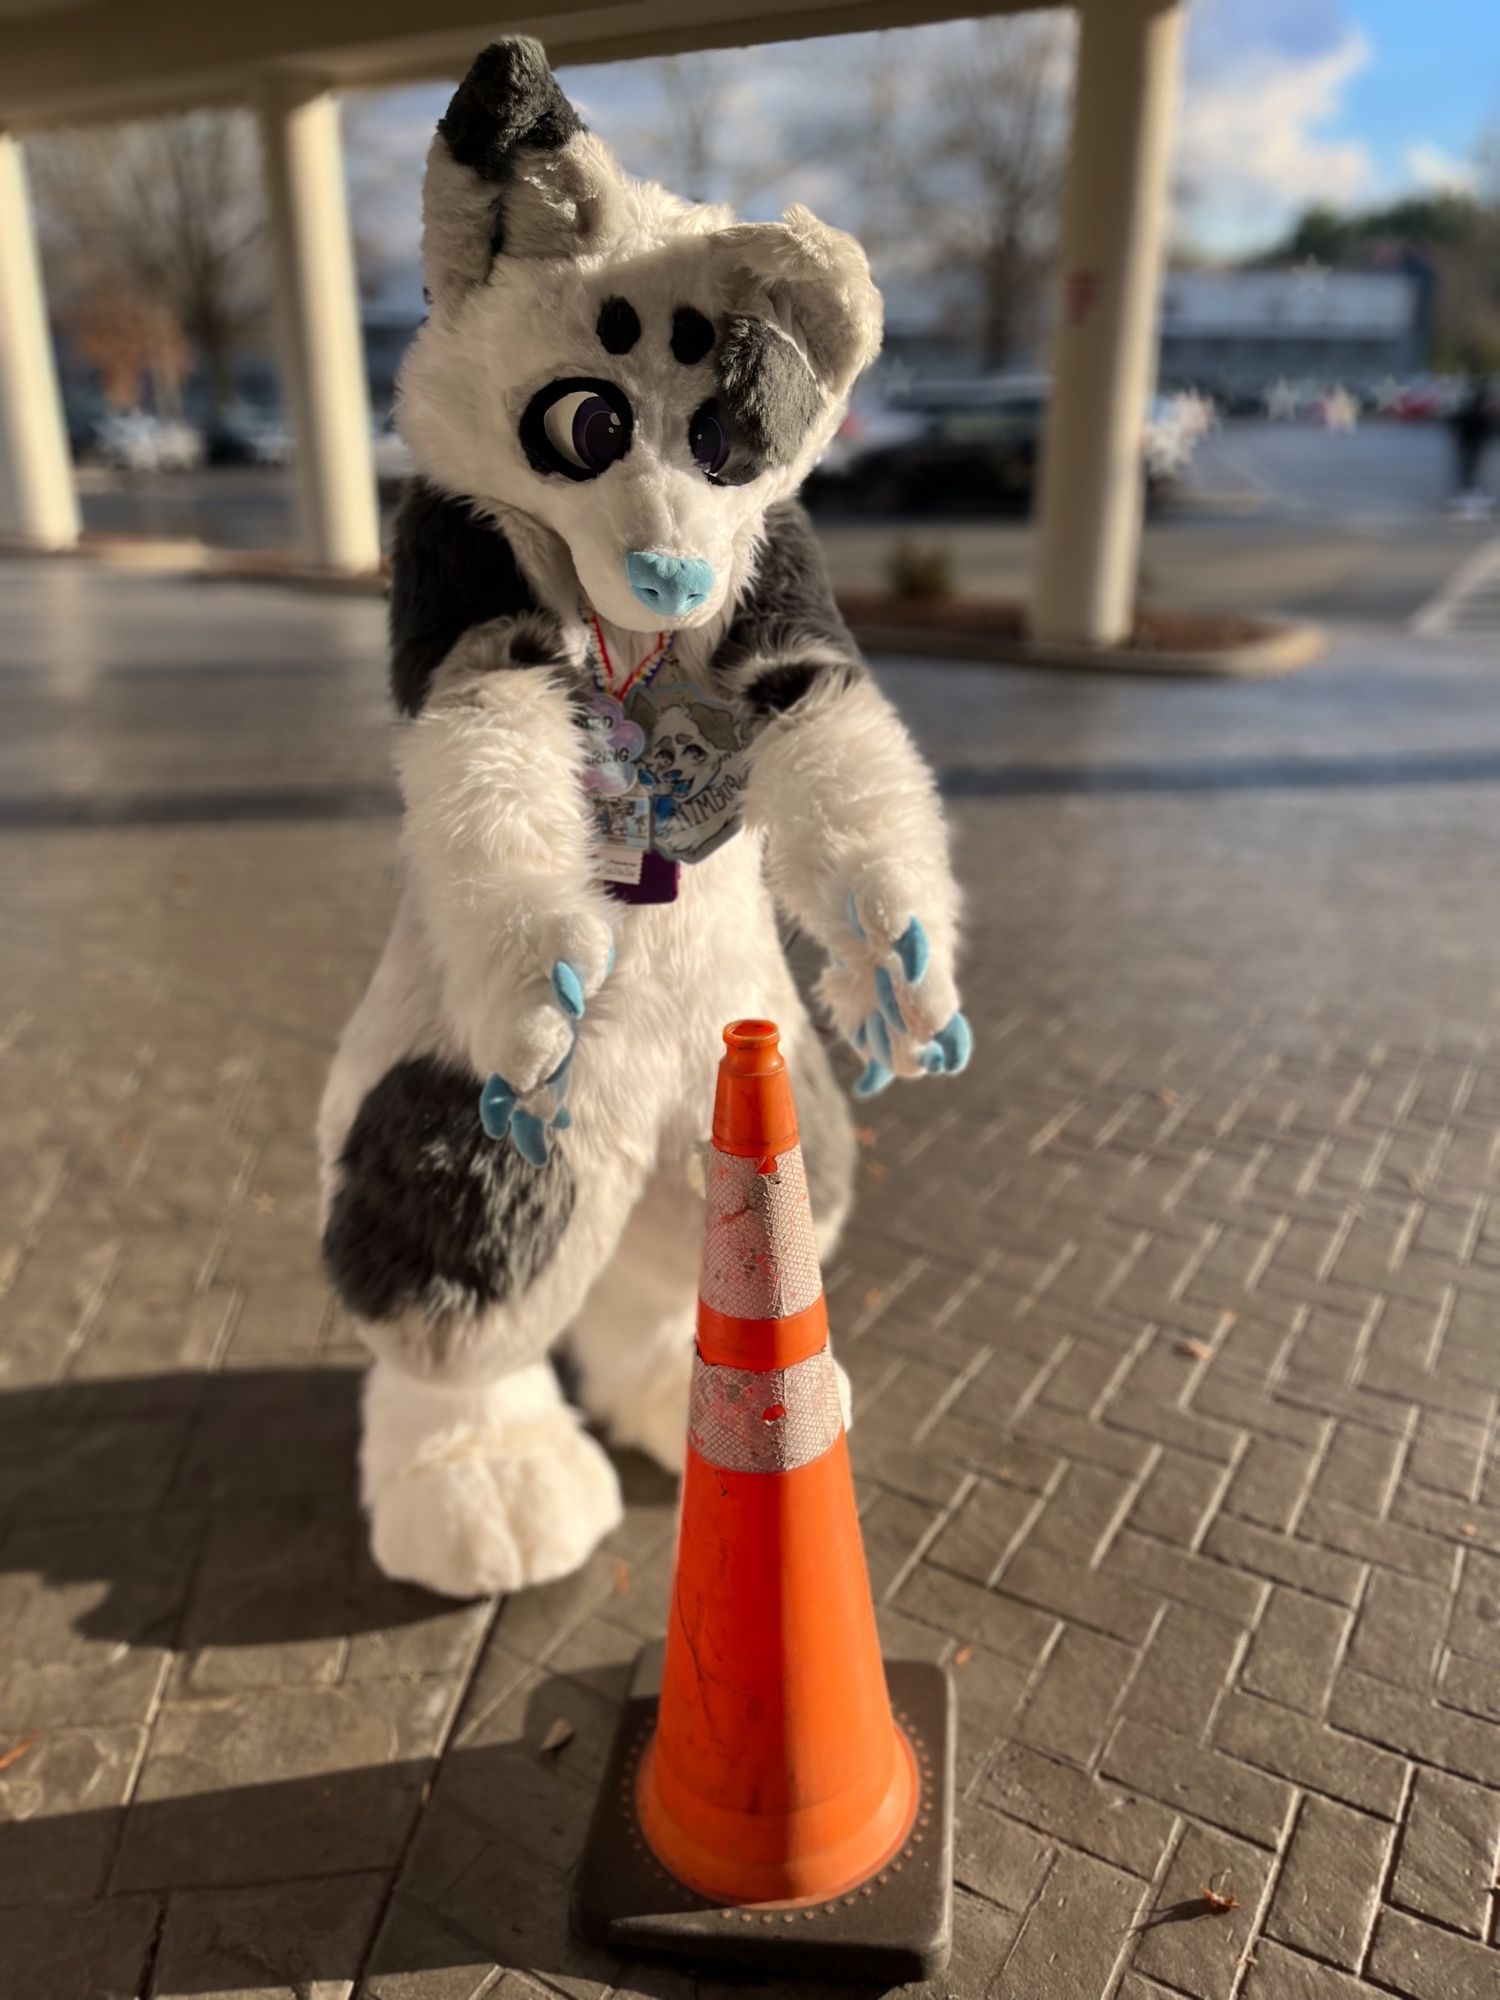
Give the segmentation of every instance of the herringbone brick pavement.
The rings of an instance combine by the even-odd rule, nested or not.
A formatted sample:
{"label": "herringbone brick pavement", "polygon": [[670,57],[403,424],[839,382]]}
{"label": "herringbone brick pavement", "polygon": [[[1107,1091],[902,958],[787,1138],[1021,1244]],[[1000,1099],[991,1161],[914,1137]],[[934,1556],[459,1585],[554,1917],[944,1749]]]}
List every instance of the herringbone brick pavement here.
{"label": "herringbone brick pavement", "polygon": [[[981,1054],[963,1084],[892,1092],[867,1117],[859,1216],[827,1273],[836,1342],[857,1387],[854,1451],[872,1573],[890,1648],[952,1663],[961,1703],[957,1943],[932,1999],[1494,2000],[1500,1843],[1500,1206],[1497,1197],[1500,735],[1486,663],[1436,643],[1416,652],[1351,634],[1328,667],[1286,687],[1181,687],[899,665],[886,675],[945,774],[972,911],[969,988]],[[448,2000],[716,1992],[689,1972],[614,1964],[566,1937],[565,1894],[634,1648],[662,1627],[673,1521],[668,1482],[627,1460],[628,1520],[579,1577],[502,1605],[447,1606],[383,1582],[366,1559],[351,1483],[358,1358],[316,1272],[308,1126],[331,1036],[367,972],[387,914],[391,852],[375,607],[12,565],[0,571],[0,900],[0,1149],[0,1997],[225,1994]]]}

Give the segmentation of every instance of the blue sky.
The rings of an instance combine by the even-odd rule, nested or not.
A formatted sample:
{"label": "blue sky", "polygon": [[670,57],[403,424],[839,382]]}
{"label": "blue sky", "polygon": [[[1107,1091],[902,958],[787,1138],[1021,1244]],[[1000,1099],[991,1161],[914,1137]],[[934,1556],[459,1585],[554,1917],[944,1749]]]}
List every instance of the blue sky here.
{"label": "blue sky", "polygon": [[[1176,158],[1178,239],[1213,254],[1235,256],[1264,246],[1313,200],[1357,208],[1416,188],[1461,185],[1471,178],[1481,133],[1500,130],[1500,0],[1192,0]],[[851,107],[850,80],[880,41],[895,43],[921,97],[923,69],[968,29],[950,24],[892,34],[811,41],[717,57],[720,90],[728,84],[719,137],[725,162],[752,165],[742,203],[749,213],[774,213],[787,200],[802,199],[844,227],[861,228],[861,197],[856,179],[835,155],[809,159],[805,142],[833,103]],[[421,157],[446,91],[423,89],[390,93],[352,115],[374,122],[379,143],[362,151],[380,160],[380,234],[415,246]],[[564,80],[587,116],[637,173],[661,172],[659,64],[646,62],[564,70]],[[1058,71],[1060,99],[1066,84],[1066,61]]]}
{"label": "blue sky", "polygon": [[1500,4],[1495,0],[1198,0],[1190,17],[1179,161],[1186,182],[1186,223],[1210,248],[1246,248],[1291,210],[1319,197],[1354,204],[1380,201],[1413,187],[1461,183],[1470,172],[1482,130],[1500,125]]}

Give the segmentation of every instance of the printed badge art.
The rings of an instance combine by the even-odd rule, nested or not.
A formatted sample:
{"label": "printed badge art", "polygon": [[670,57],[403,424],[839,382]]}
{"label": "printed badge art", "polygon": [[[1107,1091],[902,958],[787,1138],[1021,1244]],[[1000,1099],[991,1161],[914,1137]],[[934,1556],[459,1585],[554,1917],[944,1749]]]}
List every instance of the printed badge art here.
{"label": "printed badge art", "polygon": [[652,847],[674,860],[689,863],[701,862],[737,831],[745,782],[746,731],[740,711],[732,704],[718,700],[685,683],[639,688],[630,697],[629,716],[646,741],[639,768],[639,782],[650,803]]}

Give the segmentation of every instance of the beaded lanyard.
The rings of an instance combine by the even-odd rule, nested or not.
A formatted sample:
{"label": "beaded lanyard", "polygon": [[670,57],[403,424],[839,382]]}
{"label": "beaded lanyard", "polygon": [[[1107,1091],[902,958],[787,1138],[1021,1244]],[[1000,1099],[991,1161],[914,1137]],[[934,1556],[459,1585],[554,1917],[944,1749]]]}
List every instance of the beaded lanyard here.
{"label": "beaded lanyard", "polygon": [[590,667],[599,690],[622,705],[638,686],[647,688],[662,666],[673,656],[676,634],[659,630],[655,650],[645,655],[627,674],[623,684],[617,688],[613,685],[614,668],[598,617],[591,607],[585,607],[584,616],[587,630]]}
{"label": "beaded lanyard", "polygon": [[[663,665],[674,657],[675,633],[658,632],[656,646],[630,669],[618,691],[614,686],[614,668],[598,617],[590,606],[582,606],[591,673],[599,693],[623,718],[626,700],[636,691],[648,688]],[[632,879],[607,880],[606,890],[614,899],[630,904],[659,904],[674,901],[678,892],[679,864],[648,847],[640,859],[639,873]]]}

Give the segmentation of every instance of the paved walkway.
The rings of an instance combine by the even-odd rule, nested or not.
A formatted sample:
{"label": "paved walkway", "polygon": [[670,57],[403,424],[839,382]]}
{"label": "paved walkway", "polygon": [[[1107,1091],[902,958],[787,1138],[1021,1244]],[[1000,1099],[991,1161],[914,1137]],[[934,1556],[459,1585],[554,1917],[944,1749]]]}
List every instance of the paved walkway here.
{"label": "paved walkway", "polygon": [[[894,1091],[869,1115],[859,1218],[828,1277],[837,1344],[857,1383],[855,1447],[872,1569],[892,1647],[951,1661],[960,1687],[962,1808],[956,1957],[933,2000],[1229,2000],[1494,2000],[1500,1803],[1500,1206],[1492,1206],[1500,1112],[1500,716],[1493,667],[1458,643],[1358,636],[1312,674],[1276,687],[1186,686],[894,663],[884,675],[945,774],[974,921],[969,988],[982,1054],[964,1085]],[[499,1606],[450,1607],[383,1583],[366,1561],[351,1485],[358,1357],[316,1271],[308,1127],[331,1037],[367,973],[386,918],[393,836],[384,758],[378,606],[12,563],[0,568],[0,1150],[0,1997],[242,1995],[468,2000],[479,1993],[686,1996],[689,1977],[615,1964],[568,1941],[564,1897],[631,1654],[663,1621],[673,1495],[636,1461],[626,1526],[578,1579]],[[559,1719],[575,1734],[549,1759],[538,1748]]]}

